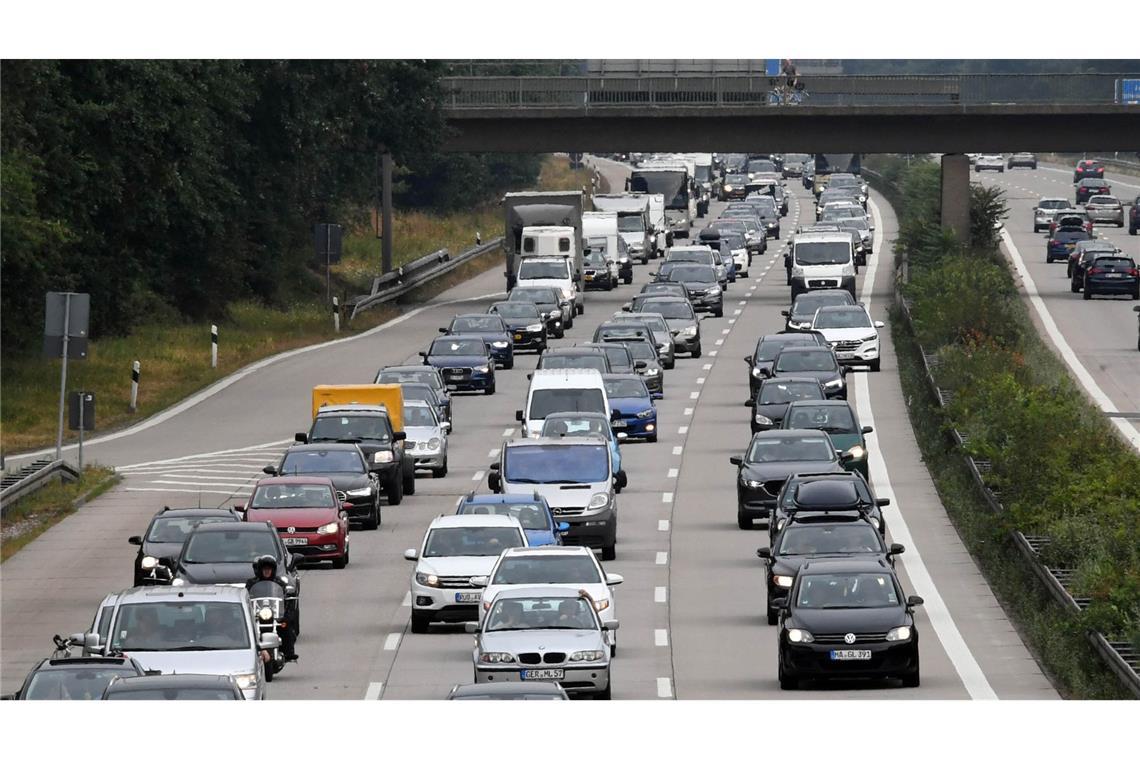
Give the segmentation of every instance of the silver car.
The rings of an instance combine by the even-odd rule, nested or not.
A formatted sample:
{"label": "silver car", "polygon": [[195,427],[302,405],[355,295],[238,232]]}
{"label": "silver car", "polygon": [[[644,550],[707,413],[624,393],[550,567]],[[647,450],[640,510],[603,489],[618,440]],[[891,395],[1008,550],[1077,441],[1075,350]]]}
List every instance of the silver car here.
{"label": "silver car", "polygon": [[504,589],[498,593],[481,623],[468,622],[465,630],[476,635],[476,644],[472,652],[475,683],[547,681],[560,683],[568,693],[592,695],[596,699],[610,700],[611,696],[611,661],[605,631],[617,630],[619,621],[601,621],[588,595],[578,590],[545,586],[523,586]]}
{"label": "silver car", "polygon": [[448,435],[450,431],[450,422],[441,421],[432,405],[422,400],[409,400],[404,402],[403,423],[407,438],[405,442],[405,452],[412,454],[415,469],[430,469],[434,478],[446,477],[448,470]]}
{"label": "silver car", "polygon": [[1034,233],[1048,228],[1056,213],[1060,211],[1073,209],[1073,204],[1066,198],[1042,197],[1033,209],[1033,221]]}
{"label": "silver car", "polygon": [[1119,227],[1123,227],[1125,217],[1121,201],[1116,197],[1109,195],[1096,195],[1090,197],[1084,205],[1084,209],[1094,224],[1100,223],[1113,224]]}

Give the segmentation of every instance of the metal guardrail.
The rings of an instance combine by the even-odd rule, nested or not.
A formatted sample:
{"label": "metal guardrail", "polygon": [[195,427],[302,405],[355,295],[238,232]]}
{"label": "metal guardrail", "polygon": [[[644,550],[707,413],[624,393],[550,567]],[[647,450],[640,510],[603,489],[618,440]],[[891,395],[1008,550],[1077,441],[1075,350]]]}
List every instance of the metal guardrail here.
{"label": "metal guardrail", "polygon": [[453,256],[443,249],[427,255],[393,271],[373,279],[372,292],[368,295],[358,297],[354,302],[349,320],[353,319],[358,313],[395,299],[426,283],[455,269],[476,257],[500,247],[503,239],[499,237]]}
{"label": "metal guardrail", "polygon": [[[451,76],[441,78],[444,108],[455,111],[467,109],[558,109],[603,110],[607,108],[639,106],[653,109],[692,106],[734,107],[767,105],[771,91],[783,82],[785,78],[754,75],[644,75],[614,76]],[[969,74],[965,75],[801,76],[806,97],[798,107],[895,105],[918,106],[1052,104],[1112,105],[1120,103],[1121,79],[1140,75],[1116,74]]]}
{"label": "metal guardrail", "polygon": [[39,459],[11,474],[5,474],[0,484],[0,516],[14,502],[46,485],[50,478],[57,474],[65,480],[74,481],[79,479],[80,473],[76,467],[64,460]]}

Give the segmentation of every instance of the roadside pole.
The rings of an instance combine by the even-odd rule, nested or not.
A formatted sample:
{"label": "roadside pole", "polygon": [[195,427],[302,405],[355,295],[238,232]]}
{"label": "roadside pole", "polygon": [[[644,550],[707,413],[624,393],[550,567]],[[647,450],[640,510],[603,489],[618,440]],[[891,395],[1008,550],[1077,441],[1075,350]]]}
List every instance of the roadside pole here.
{"label": "roadside pole", "polygon": [[55,460],[61,460],[62,454],[64,411],[67,379],[70,318],[71,293],[64,293],[64,299],[61,362],[61,373],[58,418],[58,427]]}
{"label": "roadside pole", "polygon": [[334,332],[339,333],[340,331],[340,323],[339,298],[336,296],[332,296],[332,311],[334,327]]}
{"label": "roadside pole", "polygon": [[45,321],[43,347],[43,357],[50,359],[61,359],[60,387],[55,458],[62,459],[64,428],[64,416],[67,400],[66,395],[69,358],[85,359],[87,355],[87,342],[90,305],[90,296],[86,293],[64,292],[48,292],[45,296]]}
{"label": "roadside pole", "polygon": [[218,352],[218,328],[216,324],[211,324],[211,368],[217,368]]}
{"label": "roadside pole", "polygon": [[133,414],[137,409],[137,400],[140,375],[140,362],[136,360],[132,365],[129,411]]}

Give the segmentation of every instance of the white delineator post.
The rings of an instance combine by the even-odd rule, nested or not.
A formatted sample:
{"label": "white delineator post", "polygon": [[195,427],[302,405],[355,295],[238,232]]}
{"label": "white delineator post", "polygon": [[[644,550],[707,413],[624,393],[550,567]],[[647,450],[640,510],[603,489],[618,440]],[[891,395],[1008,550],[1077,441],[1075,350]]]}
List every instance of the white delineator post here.
{"label": "white delineator post", "polygon": [[217,368],[218,350],[218,329],[217,325],[211,325],[211,368]]}
{"label": "white delineator post", "polygon": [[137,410],[137,399],[140,376],[140,362],[136,360],[132,365],[129,411],[133,413]]}
{"label": "white delineator post", "polygon": [[339,333],[340,331],[340,321],[339,302],[339,298],[333,295],[332,300],[332,311],[334,327],[334,332]]}

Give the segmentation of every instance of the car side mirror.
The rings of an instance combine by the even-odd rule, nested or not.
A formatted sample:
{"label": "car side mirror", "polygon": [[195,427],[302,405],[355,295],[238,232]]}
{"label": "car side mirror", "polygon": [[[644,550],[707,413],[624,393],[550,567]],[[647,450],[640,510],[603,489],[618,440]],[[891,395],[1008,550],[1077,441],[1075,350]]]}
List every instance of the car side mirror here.
{"label": "car side mirror", "polygon": [[438,329],[439,333],[443,334],[447,334],[449,328],[441,327],[439,328]]}
{"label": "car side mirror", "polygon": [[642,360],[636,360],[634,363],[634,368],[639,370],[644,369],[648,366],[646,361]]}
{"label": "car side mirror", "polygon": [[611,631],[615,631],[619,629],[619,621],[615,620],[602,621],[602,626],[603,630]]}
{"label": "car side mirror", "polygon": [[739,455],[730,456],[730,463],[736,466],[741,466],[743,462],[743,457]]}
{"label": "car side mirror", "polygon": [[281,637],[275,632],[268,632],[261,634],[259,639],[258,646],[260,650],[273,650],[281,647]]}
{"label": "car side mirror", "polygon": [[788,605],[788,601],[786,597],[776,599],[771,602],[773,607],[783,610],[787,609]]}
{"label": "car side mirror", "polygon": [[487,586],[489,581],[488,576],[472,576],[469,580],[469,584],[474,587],[483,588]]}
{"label": "car side mirror", "polygon": [[744,404],[747,407],[751,408],[755,408],[756,404],[755,399],[750,398],[745,401]]}
{"label": "car side mirror", "polygon": [[94,653],[99,652],[102,648],[103,643],[102,639],[98,633],[89,633],[84,634],[82,638],[84,651],[88,653]]}
{"label": "car side mirror", "polygon": [[837,454],[839,454],[839,459],[842,464],[847,464],[855,460],[855,456],[848,451],[844,452],[837,450]]}
{"label": "car side mirror", "polygon": [[478,631],[478,623],[473,621],[465,622],[464,627],[465,632],[471,634],[476,634]]}
{"label": "car side mirror", "polygon": [[616,422],[621,420],[621,415],[620,411],[616,409],[612,409],[610,415],[610,422]]}
{"label": "car side mirror", "polygon": [[496,472],[491,472],[488,476],[488,486],[491,491],[495,493],[500,493],[501,491],[502,483],[500,474]]}
{"label": "car side mirror", "polygon": [[790,318],[790,311],[788,310],[781,310],[780,315],[786,317],[786,318]]}
{"label": "car side mirror", "polygon": [[268,465],[262,469],[262,472],[268,475],[273,476],[277,476],[277,468],[272,465]]}
{"label": "car side mirror", "polygon": [[308,437],[307,433],[301,432],[297,432],[294,437],[294,442],[302,444],[308,444]]}
{"label": "car side mirror", "polygon": [[745,363],[750,366],[752,366],[754,362],[754,358],[750,355],[746,355],[744,358]]}
{"label": "car side mirror", "polygon": [[404,553],[405,560],[412,561],[416,561],[418,558],[418,551],[412,547],[411,549],[407,549]]}
{"label": "car side mirror", "polygon": [[768,368],[760,368],[759,370],[761,378],[771,378],[771,370]]}
{"label": "car side mirror", "polygon": [[840,369],[840,374],[845,376],[846,375],[847,375],[849,371],[849,367],[845,366],[841,366]]}
{"label": "car side mirror", "polygon": [[515,419],[520,422],[524,421],[524,415],[523,410],[520,409],[515,411]]}
{"label": "car side mirror", "polygon": [[141,536],[136,535],[128,537],[128,543],[131,545],[140,546],[143,544],[143,540]]}
{"label": "car side mirror", "polygon": [[881,329],[885,327],[885,323],[882,321],[874,321],[873,323],[876,328]]}
{"label": "car side mirror", "polygon": [[905,552],[905,546],[899,543],[892,543],[889,548],[889,554],[894,555],[901,554]]}
{"label": "car side mirror", "polygon": [[248,508],[248,504],[235,504],[233,507],[234,510],[239,513],[245,513]]}
{"label": "car side mirror", "polygon": [[427,352],[423,351],[419,351],[421,352],[418,352],[418,355],[426,359],[427,355],[428,356]]}
{"label": "car side mirror", "polygon": [[347,514],[351,509],[351,503],[346,501],[341,503],[340,509]]}
{"label": "car side mirror", "polygon": [[891,500],[888,498],[875,498],[875,505],[879,507],[889,506],[891,504]]}
{"label": "car side mirror", "polygon": [[874,432],[874,430],[872,426],[863,426],[861,430],[862,434],[869,434]]}
{"label": "car side mirror", "polygon": [[907,597],[907,607],[913,607],[920,606],[924,604],[924,599],[921,597],[916,595],[912,595]]}
{"label": "car side mirror", "polygon": [[441,421],[439,425],[440,428],[443,432],[448,433],[451,431],[451,423],[448,421]]}
{"label": "car side mirror", "polygon": [[569,531],[571,526],[568,522],[558,522],[556,525],[557,532],[561,533],[565,533]]}
{"label": "car side mirror", "polygon": [[613,586],[620,585],[624,580],[623,576],[619,574],[613,573],[606,573],[606,584],[609,586]]}
{"label": "car side mirror", "polygon": [[292,571],[296,567],[298,560],[298,555],[290,553],[286,554],[285,564],[287,569]]}
{"label": "car side mirror", "polygon": [[407,439],[407,433],[404,431],[393,432],[393,441],[400,442],[398,441],[403,441]]}
{"label": "car side mirror", "polygon": [[756,550],[757,557],[766,560],[771,559],[771,547],[761,547]]}
{"label": "car side mirror", "polygon": [[493,462],[488,465],[489,470],[496,472],[500,471],[501,467],[499,462]]}
{"label": "car side mirror", "polygon": [[632,308],[632,304],[630,303],[626,303],[621,306],[621,311],[626,312],[630,312]]}

